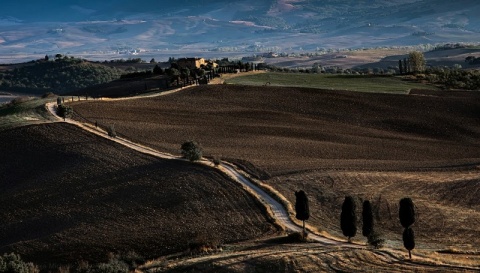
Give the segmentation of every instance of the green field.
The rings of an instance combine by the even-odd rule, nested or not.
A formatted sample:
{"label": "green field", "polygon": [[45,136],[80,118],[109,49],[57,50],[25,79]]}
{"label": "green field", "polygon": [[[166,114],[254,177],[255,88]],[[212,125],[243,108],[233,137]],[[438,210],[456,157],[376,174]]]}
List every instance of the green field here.
{"label": "green field", "polygon": [[419,83],[407,82],[398,77],[389,76],[341,75],[309,74],[279,73],[270,73],[252,74],[233,78],[226,81],[227,84],[257,85],[264,85],[268,83],[273,86],[280,86],[301,87],[325,89],[354,91],[384,93],[396,93],[403,94],[408,93],[410,89],[436,89],[436,87]]}

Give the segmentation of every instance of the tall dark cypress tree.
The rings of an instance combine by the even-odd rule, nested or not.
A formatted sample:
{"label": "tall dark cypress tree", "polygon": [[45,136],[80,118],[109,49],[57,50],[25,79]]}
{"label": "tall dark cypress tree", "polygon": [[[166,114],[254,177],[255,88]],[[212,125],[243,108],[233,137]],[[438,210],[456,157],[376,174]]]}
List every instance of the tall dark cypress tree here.
{"label": "tall dark cypress tree", "polygon": [[405,228],[407,228],[411,226],[415,221],[415,214],[414,205],[412,199],[408,198],[402,198],[399,203],[399,217],[401,225]]}
{"label": "tall dark cypress tree", "polygon": [[412,229],[409,227],[404,229],[403,236],[404,247],[408,250],[409,254],[409,258],[412,259],[411,250],[413,250],[415,247],[415,238],[413,229]]}
{"label": "tall dark cypress tree", "polygon": [[372,233],[374,228],[374,221],[371,203],[367,200],[366,199],[363,203],[362,216],[363,225],[362,226],[362,235],[368,238]]}
{"label": "tall dark cypress tree", "polygon": [[408,198],[402,198],[399,203],[399,216],[401,225],[405,228],[403,233],[403,237],[404,247],[408,250],[410,259],[412,258],[411,254],[411,250],[413,250],[415,246],[414,233],[410,226],[415,223],[415,214],[414,205],[412,199]]}
{"label": "tall dark cypress tree", "polygon": [[352,196],[346,196],[342,206],[341,219],[341,228],[343,233],[347,238],[348,236],[348,241],[351,242],[351,238],[355,236],[357,231],[356,222],[357,221],[356,214],[356,204]]}
{"label": "tall dark cypress tree", "polygon": [[296,200],[295,204],[296,216],[297,219],[303,221],[303,231],[302,236],[304,239],[305,233],[305,221],[309,219],[309,208],[308,199],[304,191],[300,190],[301,191],[295,192]]}
{"label": "tall dark cypress tree", "polygon": [[399,63],[399,71],[400,75],[403,75],[404,74],[403,69],[402,61],[400,58]]}

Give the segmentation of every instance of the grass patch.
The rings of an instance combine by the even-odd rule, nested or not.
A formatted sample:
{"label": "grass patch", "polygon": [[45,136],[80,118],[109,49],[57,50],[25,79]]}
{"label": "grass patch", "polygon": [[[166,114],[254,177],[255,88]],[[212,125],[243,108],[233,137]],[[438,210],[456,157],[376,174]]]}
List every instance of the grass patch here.
{"label": "grass patch", "polygon": [[6,129],[26,125],[42,123],[53,120],[53,118],[46,108],[45,109],[45,104],[54,100],[53,98],[47,98],[43,99],[37,98],[21,98],[13,101],[0,107],[0,129]]}
{"label": "grass patch", "polygon": [[273,73],[266,73],[246,75],[226,80],[227,84],[251,85],[258,86],[267,84],[274,86],[306,87],[311,88],[354,91],[382,93],[393,93],[404,94],[408,93],[410,89],[437,89],[435,87],[419,83],[406,82],[400,78],[392,76],[353,75],[308,74],[280,73],[271,72]]}

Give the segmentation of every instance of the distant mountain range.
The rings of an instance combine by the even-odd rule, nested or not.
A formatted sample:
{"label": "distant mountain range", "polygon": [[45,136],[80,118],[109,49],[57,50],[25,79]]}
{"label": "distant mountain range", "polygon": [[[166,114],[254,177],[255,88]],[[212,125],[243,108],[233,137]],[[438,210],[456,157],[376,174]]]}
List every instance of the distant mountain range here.
{"label": "distant mountain range", "polygon": [[349,48],[467,42],[480,42],[480,2],[472,0],[445,1],[441,0],[426,1],[422,0],[255,0],[222,1],[218,0],[116,0],[53,0],[41,1],[3,0],[0,6],[0,62],[57,53],[77,55],[101,59],[124,57],[131,55],[161,57],[172,55],[228,55],[275,51],[279,52],[312,51],[324,48]]}

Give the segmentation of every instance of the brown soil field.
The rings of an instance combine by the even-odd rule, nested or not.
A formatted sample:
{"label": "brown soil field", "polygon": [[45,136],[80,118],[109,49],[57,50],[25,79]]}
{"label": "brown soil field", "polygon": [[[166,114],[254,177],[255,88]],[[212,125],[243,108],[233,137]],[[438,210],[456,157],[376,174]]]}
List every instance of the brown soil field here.
{"label": "brown soil field", "polygon": [[480,210],[478,206],[480,175],[480,127],[478,121],[480,110],[480,93],[476,92],[439,96],[429,94],[401,95],[361,93],[293,88],[218,85],[193,87],[168,96],[140,100],[76,103],[72,105],[77,113],[91,122],[97,121],[104,126],[114,124],[118,132],[135,141],[143,143],[160,150],[178,154],[178,147],[183,141],[191,139],[198,141],[203,145],[206,155],[219,156],[240,165],[284,194],[291,203],[295,201],[293,191],[302,188],[309,194],[312,215],[309,223],[318,229],[340,236],[339,219],[341,204],[345,195],[353,195],[359,200],[357,207],[361,207],[360,200],[372,199],[376,210],[377,228],[387,240],[387,246],[402,248],[401,237],[402,228],[398,222],[398,199],[407,196],[412,197],[417,207],[418,219],[414,227],[417,239],[417,248],[424,249],[452,247],[476,249],[480,242]]}
{"label": "brown soil field", "polygon": [[263,206],[228,177],[215,169],[187,162],[172,160],[163,160],[142,154],[108,140],[86,132],[75,126],[63,123],[28,126],[0,131],[0,253],[13,251],[22,255],[24,259],[42,264],[61,263],[73,263],[82,260],[93,262],[106,261],[109,253],[125,253],[133,251],[149,259],[163,255],[187,250],[190,244],[219,244],[256,238],[274,233],[277,229],[270,223]]}

